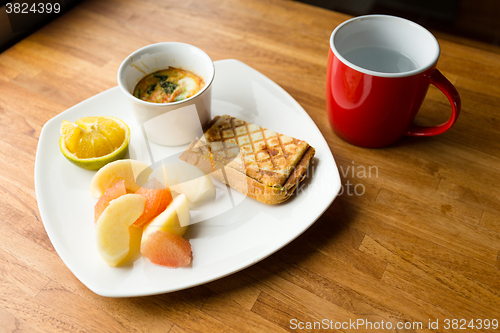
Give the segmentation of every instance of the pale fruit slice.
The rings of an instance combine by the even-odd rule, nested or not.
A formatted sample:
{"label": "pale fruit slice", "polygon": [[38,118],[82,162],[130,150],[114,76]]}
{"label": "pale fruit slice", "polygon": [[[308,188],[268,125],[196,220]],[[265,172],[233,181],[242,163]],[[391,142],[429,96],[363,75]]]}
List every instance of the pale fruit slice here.
{"label": "pale fruit slice", "polygon": [[139,227],[155,218],[159,214],[164,211],[170,201],[172,201],[172,197],[169,189],[167,188],[155,178],[152,178],[135,193],[145,196],[147,198],[147,202],[143,214],[134,222],[134,226]]}
{"label": "pale fruit slice", "polygon": [[175,162],[171,163],[167,163],[163,164],[163,169],[158,171],[166,176],[169,187],[174,185],[192,180],[202,176],[206,175],[204,172],[195,166],[184,162]]}
{"label": "pale fruit slice", "polygon": [[167,208],[144,227],[141,243],[145,243],[150,235],[159,230],[165,231],[180,236],[184,235],[188,227],[190,220],[190,213],[188,203],[185,196],[182,194],[173,199],[173,200]]}
{"label": "pale fruit slice", "polygon": [[130,246],[130,235],[129,228],[138,217],[142,214],[146,201],[145,196],[134,194],[126,194],[116,199],[111,202],[98,219],[96,226],[96,240],[98,252],[107,264],[113,267],[117,265],[126,257],[129,252]]}
{"label": "pale fruit slice", "polygon": [[189,265],[191,263],[192,255],[191,243],[180,236],[160,230],[152,233],[146,242],[141,244],[141,252],[144,257],[148,258],[151,262],[155,264],[172,268],[176,268]]}
{"label": "pale fruit slice", "polygon": [[142,228],[137,228],[133,226],[129,226],[130,240],[129,253],[119,262],[119,266],[131,266],[138,259],[142,257],[140,250],[142,235]]}
{"label": "pale fruit slice", "polygon": [[120,180],[113,186],[106,191],[99,199],[94,208],[95,217],[94,222],[96,223],[102,213],[108,206],[111,201],[123,195],[127,194],[124,180]]}
{"label": "pale fruit slice", "polygon": [[119,160],[108,164],[100,169],[94,176],[91,182],[90,192],[93,197],[98,198],[107,190],[120,180],[124,180],[126,189],[130,192],[134,193],[141,188],[138,184],[138,178],[147,180],[152,170],[146,163],[135,160],[128,159],[126,160]]}
{"label": "pale fruit slice", "polygon": [[175,163],[170,163],[164,164],[164,177],[166,177],[166,182],[171,190],[176,192],[184,194],[189,202],[193,203],[211,199],[214,199],[216,194],[214,186],[210,177],[197,167],[187,163],[181,162],[177,162]]}
{"label": "pale fruit slice", "polygon": [[184,194],[189,202],[193,203],[207,200],[214,199],[216,194],[214,186],[211,179],[208,175],[204,175],[204,176],[196,178],[192,180],[174,185],[171,186],[170,189],[175,192]]}

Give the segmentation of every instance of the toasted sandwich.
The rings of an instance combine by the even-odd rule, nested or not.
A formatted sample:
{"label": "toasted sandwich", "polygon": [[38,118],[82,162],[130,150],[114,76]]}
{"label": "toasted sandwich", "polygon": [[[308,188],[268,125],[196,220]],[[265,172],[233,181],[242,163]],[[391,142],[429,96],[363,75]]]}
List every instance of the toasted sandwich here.
{"label": "toasted sandwich", "polygon": [[286,201],[293,193],[301,181],[306,177],[308,168],[315,153],[315,149],[306,142],[259,126],[228,115],[214,117],[201,139],[193,142],[180,158],[185,161],[198,167],[224,183],[245,194],[257,200],[267,204],[276,204]]}

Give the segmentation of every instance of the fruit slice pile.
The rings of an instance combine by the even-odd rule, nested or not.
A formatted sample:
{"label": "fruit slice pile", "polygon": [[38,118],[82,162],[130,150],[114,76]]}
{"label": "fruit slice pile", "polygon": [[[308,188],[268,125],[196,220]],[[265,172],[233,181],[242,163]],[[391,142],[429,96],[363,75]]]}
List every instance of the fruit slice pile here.
{"label": "fruit slice pile", "polygon": [[144,228],[141,243],[141,254],[152,262],[159,265],[175,268],[185,266],[191,263],[192,254],[190,242],[181,237],[186,231],[190,218],[189,208],[186,196],[182,194],[173,199],[170,190],[154,177],[141,187],[137,185],[135,180],[151,173],[148,166],[142,162],[130,160],[120,160],[110,163],[98,171],[91,182],[91,194],[99,199],[95,207],[95,216],[98,252],[110,266],[116,266],[121,263],[128,254],[130,249],[131,233],[129,228]]}

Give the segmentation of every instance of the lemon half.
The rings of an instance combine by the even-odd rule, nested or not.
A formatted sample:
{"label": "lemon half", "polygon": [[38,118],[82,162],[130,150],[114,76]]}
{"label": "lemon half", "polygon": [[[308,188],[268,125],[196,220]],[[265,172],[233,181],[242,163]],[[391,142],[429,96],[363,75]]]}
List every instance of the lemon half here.
{"label": "lemon half", "polygon": [[63,119],[61,126],[61,136],[59,141],[59,145],[62,153],[71,163],[88,170],[97,170],[109,163],[124,157],[128,149],[130,138],[130,130],[126,123],[116,117],[103,116],[97,117],[86,117],[78,119],[73,123]]}

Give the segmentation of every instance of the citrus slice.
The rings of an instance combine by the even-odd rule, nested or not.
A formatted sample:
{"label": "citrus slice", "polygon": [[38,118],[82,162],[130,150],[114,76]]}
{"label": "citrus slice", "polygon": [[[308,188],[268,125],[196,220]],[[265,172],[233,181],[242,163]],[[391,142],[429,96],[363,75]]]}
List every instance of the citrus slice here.
{"label": "citrus slice", "polygon": [[127,194],[127,192],[125,184],[125,180],[119,180],[116,184],[107,190],[99,199],[94,208],[94,217],[95,215],[94,222],[96,223],[103,211],[108,207],[110,202],[115,199],[123,195]]}
{"label": "citrus slice", "polygon": [[164,187],[162,183],[157,180],[156,178],[152,178],[135,193],[145,196],[147,199],[146,205],[143,214],[135,221],[133,225],[137,227],[141,227],[146,223],[150,221],[163,211],[164,211],[170,201],[172,201],[172,197],[169,189]]}
{"label": "citrus slice", "polygon": [[189,265],[192,260],[192,250],[190,242],[179,236],[162,230],[158,230],[149,236],[146,242],[142,242],[140,250],[143,256],[149,259],[152,263],[163,266],[174,268],[176,268]]}
{"label": "citrus slice", "polygon": [[127,152],[130,139],[130,131],[126,123],[117,118],[105,116],[87,117],[81,118],[72,123],[63,119],[61,126],[61,136],[59,141],[59,145],[62,153],[71,163],[88,170],[96,170],[113,161],[123,158]]}

